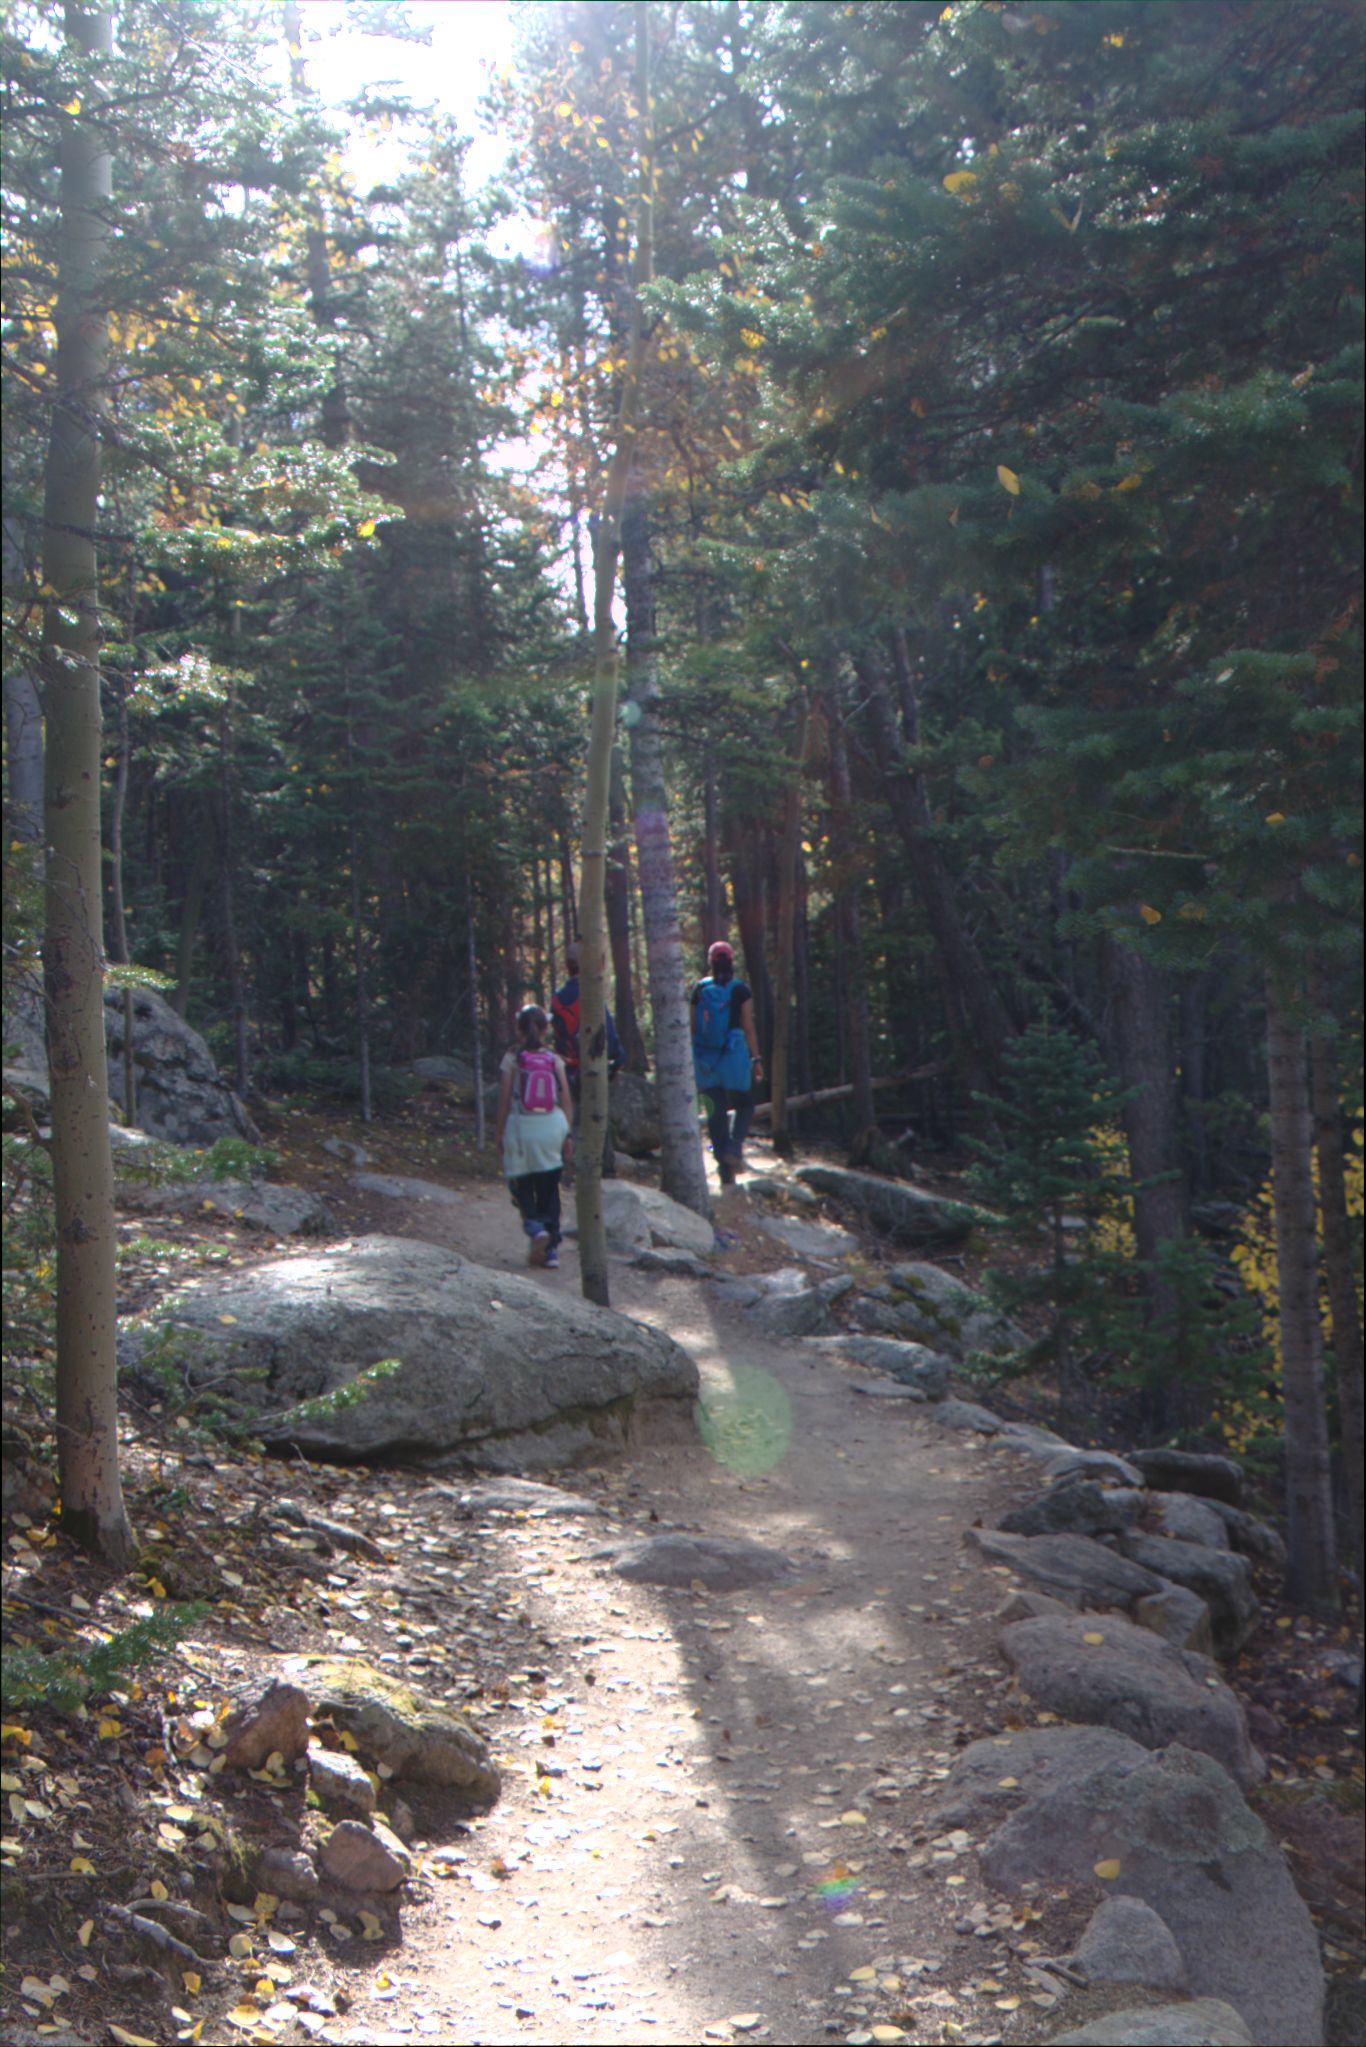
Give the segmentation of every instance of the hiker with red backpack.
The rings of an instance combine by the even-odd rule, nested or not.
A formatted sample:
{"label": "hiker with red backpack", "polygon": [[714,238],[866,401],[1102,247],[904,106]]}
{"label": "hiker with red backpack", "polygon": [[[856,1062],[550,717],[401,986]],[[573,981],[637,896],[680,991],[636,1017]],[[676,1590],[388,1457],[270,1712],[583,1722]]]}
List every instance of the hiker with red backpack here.
{"label": "hiker with red backpack", "polygon": [[571,1118],[573,1106],[564,1061],[544,1043],[550,1024],[545,1010],[535,1003],[525,1005],[516,1016],[518,1043],[506,1053],[500,1065],[496,1133],[511,1194],[529,1239],[528,1262],[534,1266],[556,1269],[561,1232],[560,1186],[562,1170],[572,1154]]}
{"label": "hiker with red backpack", "polygon": [[763,1073],[754,1021],[752,993],[746,984],[735,979],[733,950],[724,940],[711,944],[707,957],[709,976],[695,984],[691,997],[692,1039],[696,1086],[707,1117],[709,1137],[722,1185],[730,1185],[743,1167],[743,1143],[755,1111],[753,1081]]}
{"label": "hiker with red backpack", "polygon": [[[579,1127],[581,1100],[580,1026],[581,1020],[580,967],[580,940],[572,939],[565,948],[569,976],[552,998],[551,1013],[555,1049],[564,1061],[574,1108],[573,1123],[575,1130]],[[611,1009],[604,1011],[609,1083],[625,1062],[625,1054]],[[603,1177],[611,1177],[614,1171],[610,1121],[604,1136]]]}

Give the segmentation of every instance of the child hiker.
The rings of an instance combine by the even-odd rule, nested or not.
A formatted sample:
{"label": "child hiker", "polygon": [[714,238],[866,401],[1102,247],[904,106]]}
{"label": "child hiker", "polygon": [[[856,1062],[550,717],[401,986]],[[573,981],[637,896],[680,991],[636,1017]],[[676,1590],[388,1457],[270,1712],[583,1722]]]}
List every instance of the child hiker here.
{"label": "child hiker", "polygon": [[518,1044],[508,1050],[501,1063],[496,1128],[510,1190],[529,1240],[528,1262],[534,1266],[556,1268],[561,1234],[560,1182],[562,1169],[572,1151],[572,1100],[563,1060],[545,1045],[550,1020],[538,1004],[527,1004],[516,1015]]}

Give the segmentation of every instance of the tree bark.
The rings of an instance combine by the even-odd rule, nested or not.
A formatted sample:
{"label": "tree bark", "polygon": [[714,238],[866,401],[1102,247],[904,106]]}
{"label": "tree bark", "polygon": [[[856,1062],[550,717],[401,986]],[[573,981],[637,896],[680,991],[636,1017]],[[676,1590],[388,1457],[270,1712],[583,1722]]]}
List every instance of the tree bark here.
{"label": "tree bark", "polygon": [[[117,1432],[115,1235],[103,992],[99,590],[95,541],[101,464],[100,420],[109,341],[104,279],[112,189],[112,160],[98,125],[78,112],[64,116],[61,150],[61,239],[58,282],[56,392],[45,475],[43,579],[47,588],[41,665],[46,726],[44,944],[57,1257],[57,1439],[63,1525],[76,1540],[122,1570],[131,1562],[136,1546],[122,1498]],[[67,36],[87,56],[112,50],[112,20],[106,8],[69,3],[64,17]]]}
{"label": "tree bark", "polygon": [[582,939],[580,982],[581,1149],[577,1164],[576,1191],[582,1290],[586,1298],[602,1306],[610,1304],[601,1190],[602,1161],[608,1126],[608,1071],[605,1017],[606,918],[605,899],[609,787],[617,701],[617,653],[613,609],[621,523],[634,456],[642,369],[647,339],[640,289],[652,277],[654,165],[650,101],[649,10],[645,0],[637,0],[634,10],[636,98],[639,140],[637,152],[641,194],[627,345],[613,450],[596,538],[594,569],[594,683],[588,752],[580,909]]}
{"label": "tree bark", "polygon": [[[630,901],[631,881],[625,777],[620,740],[614,745],[610,791],[610,837],[606,884],[606,909],[615,1003],[615,1018],[629,1070],[644,1073],[648,1063],[636,1007],[631,956]],[[628,639],[630,632],[630,580],[626,576]]]}
{"label": "tree bark", "polygon": [[[10,845],[36,847],[43,838],[43,741],[41,708],[38,683],[25,665],[6,670],[3,683],[6,755],[6,828]],[[3,587],[6,596],[18,601],[23,591],[25,580],[24,550],[20,542],[18,522],[8,516],[3,519]]]}
{"label": "tree bark", "polygon": [[1325,977],[1315,974],[1313,996],[1318,1018],[1311,1041],[1311,1088],[1314,1137],[1318,1169],[1324,1268],[1329,1302],[1342,1457],[1344,1515],[1353,1549],[1359,1594],[1366,1581],[1363,1481],[1363,1439],[1366,1429],[1363,1407],[1363,1358],[1361,1322],[1349,1216],[1346,1201],[1341,1085],[1336,1043],[1321,1020],[1331,1014]]}
{"label": "tree bark", "polygon": [[784,794],[783,823],[780,856],[777,943],[775,964],[773,1032],[770,1067],[771,1143],[779,1155],[790,1155],[792,1147],[787,1120],[797,865],[800,845],[803,781],[810,714],[809,702],[802,696],[788,784]]}
{"label": "tree bark", "polygon": [[627,509],[623,521],[623,573],[628,626],[627,661],[629,695],[636,714],[629,726],[632,804],[655,1040],[655,1070],[661,1122],[661,1187],[675,1200],[707,1217],[711,1214],[694,1081],[687,971],[680,925],[658,716],[659,682],[647,512],[639,496]]}
{"label": "tree bark", "polygon": [[861,1131],[874,1123],[868,996],[858,892],[862,876],[862,863],[856,856],[852,832],[852,788],[844,721],[846,708],[843,690],[835,683],[825,694],[825,709],[828,733],[828,789],[833,901],[838,975],[852,1089],[855,1126]]}
{"label": "tree bark", "polygon": [[702,907],[704,944],[709,945],[723,932],[724,902],[720,863],[720,838],[718,822],[718,794],[715,752],[708,746],[704,759],[703,808],[704,825],[702,855],[703,884]]}
{"label": "tree bark", "polygon": [[1315,1208],[1311,1169],[1311,1121],[1304,1034],[1285,1002],[1272,974],[1267,974],[1267,1046],[1284,1411],[1288,1544],[1287,1591],[1298,1605],[1326,1613],[1336,1606],[1336,1579],[1328,1433],[1324,1401]]}

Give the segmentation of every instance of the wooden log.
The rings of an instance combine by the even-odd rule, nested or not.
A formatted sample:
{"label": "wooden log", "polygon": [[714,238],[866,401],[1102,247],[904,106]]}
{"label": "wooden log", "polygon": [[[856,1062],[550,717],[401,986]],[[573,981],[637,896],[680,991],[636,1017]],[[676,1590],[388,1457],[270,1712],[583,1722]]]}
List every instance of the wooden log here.
{"label": "wooden log", "polygon": [[[951,1062],[939,1061],[897,1075],[875,1078],[870,1084],[875,1091],[892,1088],[914,1081],[935,1077],[951,1071]],[[793,1110],[851,1097],[855,1089],[852,1083],[789,1097],[786,1106]],[[768,1116],[772,1106],[769,1101],[756,1105],[753,1120],[757,1121]]]}

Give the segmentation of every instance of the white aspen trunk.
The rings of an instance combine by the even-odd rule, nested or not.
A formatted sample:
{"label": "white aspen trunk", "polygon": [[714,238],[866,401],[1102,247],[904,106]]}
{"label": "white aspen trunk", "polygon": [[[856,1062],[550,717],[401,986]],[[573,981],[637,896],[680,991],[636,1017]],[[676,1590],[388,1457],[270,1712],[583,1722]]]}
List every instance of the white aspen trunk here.
{"label": "white aspen trunk", "polygon": [[650,987],[661,1136],[661,1187],[672,1199],[708,1218],[711,1212],[693,1068],[690,1008],[658,722],[658,675],[648,557],[648,533],[643,506],[635,504],[626,515],[623,556],[628,626],[629,695],[637,713],[630,726],[632,808]]}
{"label": "white aspen trunk", "polygon": [[654,161],[651,135],[648,5],[639,0],[634,10],[636,50],[635,85],[639,131],[640,212],[626,366],[623,373],[615,440],[597,536],[594,567],[594,684],[588,756],[579,912],[581,939],[580,994],[581,1135],[576,1170],[576,1202],[583,1296],[599,1305],[610,1305],[601,1188],[602,1163],[608,1125],[608,1068],[605,1017],[606,932],[605,891],[610,774],[617,701],[617,650],[612,612],[622,516],[634,453],[646,333],[638,290],[652,275]]}
{"label": "white aspen trunk", "polygon": [[[76,1540],[120,1569],[131,1563],[136,1547],[121,1493],[116,1402],[116,1279],[113,1186],[103,994],[103,969],[98,567],[95,542],[101,458],[100,425],[109,334],[102,283],[112,190],[112,159],[98,128],[75,113],[65,117],[61,149],[62,236],[58,285],[56,392],[45,478],[43,577],[47,587],[42,668],[45,719],[45,970],[57,1255],[57,1440],[63,1524]],[[66,33],[88,55],[113,48],[109,11],[72,2],[66,8]]]}

